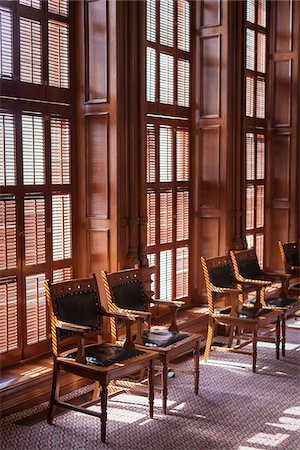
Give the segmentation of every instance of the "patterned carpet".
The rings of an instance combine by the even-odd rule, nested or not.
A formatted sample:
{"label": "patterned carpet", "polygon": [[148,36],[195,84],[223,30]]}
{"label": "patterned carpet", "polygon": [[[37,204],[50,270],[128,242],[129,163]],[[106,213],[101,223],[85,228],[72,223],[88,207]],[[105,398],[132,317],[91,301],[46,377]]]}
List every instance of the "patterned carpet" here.
{"label": "patterned carpet", "polygon": [[[49,427],[45,420],[47,403],[10,416],[1,420],[1,448],[6,450],[13,449],[41,450],[72,449],[76,450],[121,449],[141,449],[145,450],[174,449],[178,450],[227,449],[233,450],[286,449],[291,450],[300,449],[300,350],[299,329],[289,329],[287,333],[287,349],[285,358],[277,361],[275,357],[275,350],[271,344],[261,343],[258,350],[258,374],[253,374],[251,370],[251,358],[243,355],[213,352],[207,364],[201,364],[200,393],[197,397],[193,392],[193,378],[189,375],[177,375],[169,380],[169,414],[164,417],[161,413],[161,400],[158,395],[155,401],[155,420],[150,420],[147,415],[148,411],[147,398],[140,396],[121,394],[109,400],[108,415],[107,444],[102,444],[100,440],[100,424],[99,419],[69,411],[54,418],[55,425]],[[192,361],[188,360],[178,365],[186,370],[192,366]]]}

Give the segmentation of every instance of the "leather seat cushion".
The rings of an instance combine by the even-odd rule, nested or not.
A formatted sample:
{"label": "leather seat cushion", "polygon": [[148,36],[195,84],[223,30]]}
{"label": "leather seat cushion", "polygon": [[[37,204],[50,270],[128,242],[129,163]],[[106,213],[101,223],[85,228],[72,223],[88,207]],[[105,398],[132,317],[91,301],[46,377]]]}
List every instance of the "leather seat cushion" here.
{"label": "leather seat cushion", "polygon": [[286,307],[293,304],[296,300],[291,298],[277,297],[271,297],[265,299],[267,305],[269,306],[282,307]]}
{"label": "leather seat cushion", "polygon": [[128,309],[139,310],[143,311],[147,310],[147,299],[143,290],[143,288],[140,280],[136,280],[138,281],[133,281],[115,286],[112,287],[112,290],[114,301],[118,307]]}
{"label": "leather seat cushion", "polygon": [[179,332],[180,333],[172,332],[166,330],[161,329],[157,330],[146,330],[144,333],[144,345],[151,347],[167,347],[178,342],[183,340],[191,336],[192,334]]}
{"label": "leather seat cushion", "polygon": [[[242,306],[242,307],[239,313],[239,318],[254,319],[258,318],[261,316],[269,314],[273,311],[269,309],[250,307]],[[218,312],[221,314],[227,314],[229,315],[231,311],[230,307]]]}
{"label": "leather seat cushion", "polygon": [[[106,344],[102,344],[89,347],[87,347],[85,351],[86,363],[92,365],[98,365],[102,367],[108,367],[116,363],[120,363],[142,355],[146,352],[135,349],[127,349],[122,347],[116,346],[110,346]],[[67,355],[67,358],[74,359],[76,358],[77,352],[74,352]]]}

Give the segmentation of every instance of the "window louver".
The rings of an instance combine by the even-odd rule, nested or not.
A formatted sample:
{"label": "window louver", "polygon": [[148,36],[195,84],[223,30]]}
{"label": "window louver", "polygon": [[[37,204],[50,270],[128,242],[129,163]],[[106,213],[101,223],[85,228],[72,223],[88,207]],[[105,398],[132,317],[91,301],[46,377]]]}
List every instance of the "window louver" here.
{"label": "window louver", "polygon": [[66,268],[57,269],[53,270],[53,283],[57,283],[70,280],[72,279],[72,268],[70,267],[64,267]]}
{"label": "window louver", "polygon": [[46,262],[45,235],[45,203],[44,198],[25,198],[24,203],[24,221],[25,243],[25,259],[26,265],[40,264]]}
{"label": "window louver", "polygon": [[71,258],[71,199],[69,194],[58,194],[52,196],[52,240],[53,261]]}
{"label": "window louver", "polygon": [[6,198],[0,196],[0,270],[4,270],[8,269],[15,268],[17,263],[17,250],[16,227],[16,202],[14,197],[10,197]]}
{"label": "window louver", "polygon": [[176,298],[178,299],[183,298],[188,296],[188,288],[189,280],[188,276],[189,260],[188,247],[178,248],[176,250]]}
{"label": "window louver", "polygon": [[150,183],[155,182],[156,178],[156,174],[155,170],[156,166],[156,159],[155,150],[156,146],[155,139],[155,130],[154,125],[150,124],[147,124],[147,182]]}
{"label": "window louver", "polygon": [[257,33],[257,70],[262,73],[265,73],[266,67],[266,35],[262,33]]}
{"label": "window louver", "polygon": [[255,228],[254,227],[254,214],[255,210],[254,195],[254,186],[247,186],[246,191],[246,228],[247,230]]}
{"label": "window louver", "polygon": [[26,297],[26,302],[27,344],[30,345],[43,341],[47,338],[46,319],[46,300],[44,283],[46,278],[44,273],[35,275],[27,276],[25,281]]}
{"label": "window louver", "polygon": [[21,17],[20,20],[20,77],[21,81],[30,83],[41,84],[42,79],[41,48],[41,26],[39,22],[28,18]]}
{"label": "window louver", "polygon": [[183,60],[179,59],[178,62],[178,67],[177,71],[178,75],[178,82],[177,87],[178,93],[177,102],[179,106],[181,106],[188,107],[190,102],[189,100],[190,90],[190,62],[187,60]]}
{"label": "window louver", "polygon": [[49,85],[52,86],[62,88],[69,88],[69,32],[68,25],[64,23],[52,20],[49,20],[48,27],[49,51]]}
{"label": "window louver", "polygon": [[189,238],[189,191],[178,191],[177,194],[177,228],[176,237],[177,241],[186,240]]}
{"label": "window louver", "polygon": [[246,133],[246,179],[249,180],[254,180],[255,176],[255,143],[254,134],[252,133]]}
{"label": "window louver", "polygon": [[253,248],[254,246],[254,242],[253,235],[247,235],[246,238],[247,244],[247,248]]}
{"label": "window louver", "polygon": [[262,27],[266,27],[266,0],[258,0],[258,16],[257,21],[258,25]]}
{"label": "window louver", "polygon": [[172,192],[165,192],[160,194],[160,243],[162,244],[172,242],[173,236],[173,205]]}
{"label": "window louver", "polygon": [[45,180],[44,153],[44,125],[42,115],[26,114],[22,114],[22,141],[23,163],[23,179],[25,185],[35,185],[44,184]]}
{"label": "window louver", "polygon": [[177,181],[188,181],[190,177],[190,135],[188,130],[184,129],[177,129],[176,132],[176,173]]}
{"label": "window louver", "polygon": [[12,15],[10,10],[4,7],[0,7],[0,62],[1,78],[12,78],[13,72],[12,43],[13,45],[12,34]]}
{"label": "window louver", "polygon": [[174,57],[171,55],[160,53],[160,66],[159,75],[160,85],[159,83],[160,89],[160,102],[164,104],[174,104]]}
{"label": "window louver", "polygon": [[253,71],[255,68],[255,31],[251,29],[247,29],[246,32],[246,68]]}
{"label": "window louver", "polygon": [[264,225],[264,187],[263,185],[259,185],[257,186],[256,199],[256,227],[263,227]]}
{"label": "window louver", "polygon": [[160,298],[166,300],[172,300],[173,282],[173,278],[172,274],[173,270],[173,250],[167,250],[160,252]]}
{"label": "window louver", "polygon": [[156,240],[156,202],[155,193],[153,192],[148,192],[147,195],[147,215],[148,219],[147,234],[147,245],[150,246],[155,244]]}
{"label": "window louver", "polygon": [[173,147],[172,128],[168,126],[160,126],[159,135],[159,153],[160,157],[159,161],[160,167],[159,165],[160,171],[160,181],[165,182],[172,181],[173,175]]}
{"label": "window louver", "polygon": [[12,186],[16,184],[16,154],[15,131],[15,120],[13,114],[4,112],[2,114],[0,111],[0,186]]}
{"label": "window louver", "polygon": [[178,48],[184,51],[189,52],[190,48],[190,6],[188,1],[184,0],[178,0],[177,4],[178,12],[178,31],[177,36],[178,44]]}
{"label": "window louver", "polygon": [[246,116],[251,117],[255,116],[254,115],[254,79],[251,77],[247,77],[246,80]]}
{"label": "window louver", "polygon": [[258,135],[257,138],[257,179],[260,180],[264,179],[265,175],[265,151],[264,136],[262,135]]}
{"label": "window louver", "polygon": [[160,44],[166,46],[173,47],[174,37],[174,0],[160,0]]}
{"label": "window louver", "polygon": [[155,102],[156,98],[156,51],[152,48],[148,47],[147,50],[147,66],[146,75],[147,101],[151,102]]}
{"label": "window louver", "polygon": [[41,0],[19,0],[19,3],[23,5],[37,9],[40,9],[41,7]]}
{"label": "window louver", "polygon": [[264,236],[261,234],[257,234],[256,237],[256,251],[258,259],[260,266],[264,265],[263,264],[264,246]]}
{"label": "window louver", "polygon": [[69,0],[48,0],[48,8],[49,12],[59,15],[68,17],[68,8]]}
{"label": "window louver", "polygon": [[257,90],[256,109],[256,116],[259,118],[264,119],[265,117],[265,80],[263,79],[258,78],[257,81]]}
{"label": "window louver", "polygon": [[18,323],[17,300],[17,284],[15,278],[10,279],[0,279],[0,353],[10,351],[18,348]]}
{"label": "window louver", "polygon": [[51,139],[51,170],[52,184],[70,184],[70,125],[68,119],[56,118],[52,117],[50,121]]}
{"label": "window louver", "polygon": [[246,3],[246,20],[249,22],[254,23],[255,21],[255,0],[247,0]]}
{"label": "window louver", "polygon": [[156,0],[148,0],[146,4],[146,19],[147,23],[146,26],[146,36],[148,41],[155,42],[156,40]]}

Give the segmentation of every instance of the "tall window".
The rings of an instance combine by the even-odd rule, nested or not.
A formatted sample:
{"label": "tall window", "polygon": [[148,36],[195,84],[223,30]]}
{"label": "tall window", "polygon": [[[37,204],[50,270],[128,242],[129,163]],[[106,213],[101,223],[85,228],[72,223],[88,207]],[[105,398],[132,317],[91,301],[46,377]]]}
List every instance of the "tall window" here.
{"label": "tall window", "polygon": [[264,244],[264,214],[265,174],[265,140],[266,118],[265,114],[266,92],[266,53],[267,35],[266,31],[267,19],[266,0],[247,0],[245,4],[245,96],[244,126],[245,134],[245,178],[246,182],[245,191],[245,231],[248,247],[254,247],[261,263],[263,262]]}
{"label": "tall window", "polygon": [[155,290],[156,296],[167,300],[188,298],[189,292],[189,214],[190,192],[190,29],[190,2],[186,0],[147,0],[146,17],[146,35],[147,39],[146,62],[147,130],[147,199],[148,233],[147,239],[149,263],[157,266],[158,270],[155,282]]}
{"label": "tall window", "polygon": [[71,25],[68,0],[20,0],[16,2],[0,2],[0,65],[1,75],[0,144],[0,351],[3,365],[47,351],[49,329],[44,284],[45,279],[59,281],[71,277],[73,268],[72,229],[71,215],[73,198],[72,194],[71,153],[71,116],[70,43]]}

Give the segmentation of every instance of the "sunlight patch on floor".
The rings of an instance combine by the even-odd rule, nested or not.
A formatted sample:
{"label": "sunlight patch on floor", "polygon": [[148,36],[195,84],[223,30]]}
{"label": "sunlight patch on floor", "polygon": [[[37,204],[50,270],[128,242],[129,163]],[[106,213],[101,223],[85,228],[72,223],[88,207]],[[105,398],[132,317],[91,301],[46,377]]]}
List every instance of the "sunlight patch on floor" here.
{"label": "sunlight patch on floor", "polygon": [[246,442],[269,446],[271,447],[275,447],[280,444],[290,436],[289,434],[275,433],[277,434],[262,433],[258,433]]}
{"label": "sunlight patch on floor", "polygon": [[289,408],[283,412],[285,414],[300,415],[300,406],[297,406]]}

